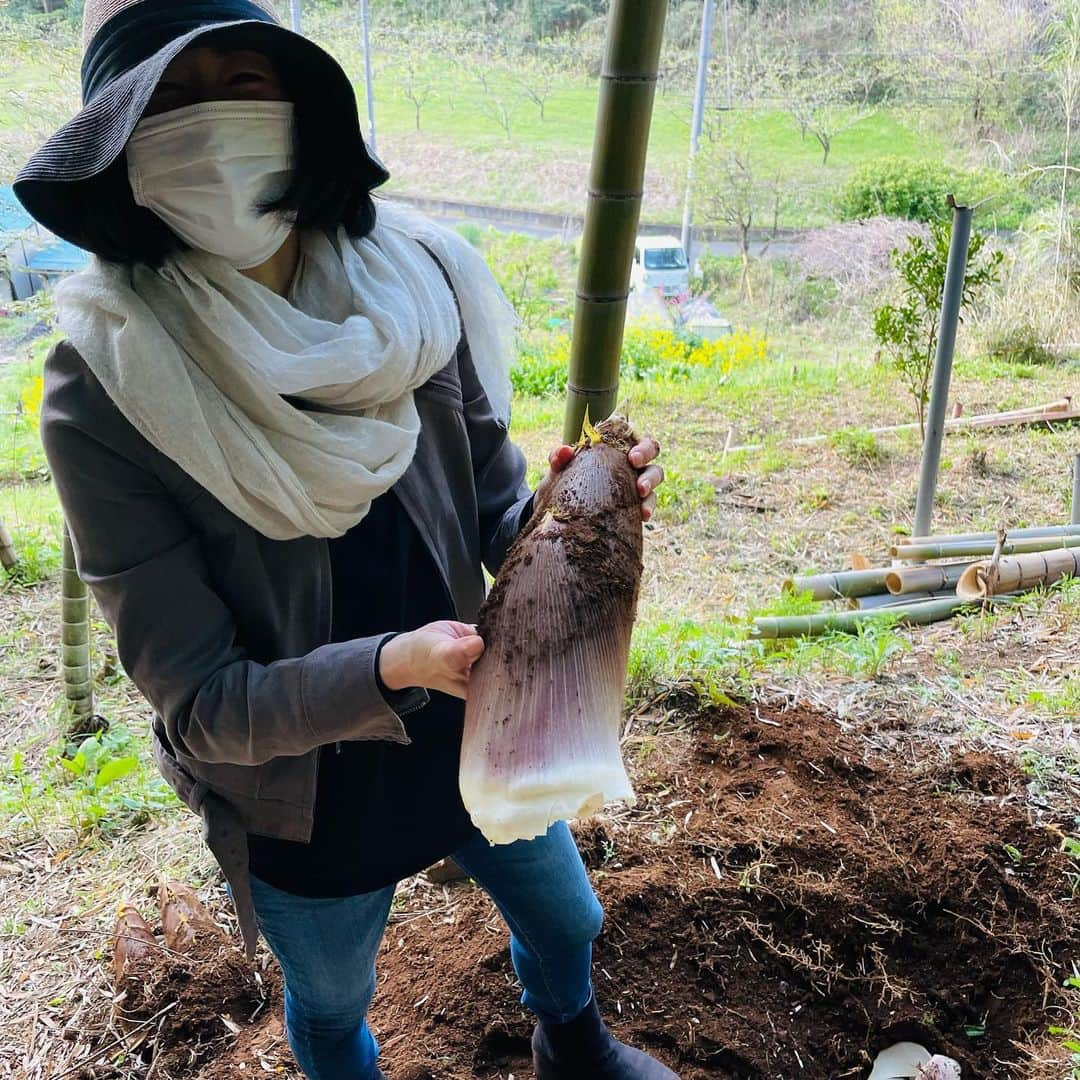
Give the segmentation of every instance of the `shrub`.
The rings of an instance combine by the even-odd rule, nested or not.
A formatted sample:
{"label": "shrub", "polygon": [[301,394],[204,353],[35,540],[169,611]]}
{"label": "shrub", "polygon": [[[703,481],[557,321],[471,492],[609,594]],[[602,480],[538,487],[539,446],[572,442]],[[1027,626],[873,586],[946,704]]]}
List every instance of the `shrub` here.
{"label": "shrub", "polygon": [[946,196],[952,192],[961,203],[969,203],[994,198],[993,213],[997,226],[1005,228],[1015,228],[1031,209],[1031,199],[1018,189],[1010,178],[993,169],[961,170],[943,164],[892,157],[885,157],[866,164],[856,171],[841,190],[838,206],[841,216],[849,220],[858,220],[882,215],[924,222],[940,220],[948,216]]}

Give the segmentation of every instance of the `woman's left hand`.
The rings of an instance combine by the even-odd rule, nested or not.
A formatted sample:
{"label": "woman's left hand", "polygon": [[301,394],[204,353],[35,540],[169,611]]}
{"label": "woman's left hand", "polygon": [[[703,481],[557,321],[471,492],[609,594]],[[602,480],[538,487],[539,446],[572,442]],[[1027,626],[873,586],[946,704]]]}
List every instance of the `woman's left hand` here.
{"label": "woman's left hand", "polygon": [[[663,466],[653,462],[660,452],[660,445],[653,436],[643,436],[628,453],[628,461],[638,471],[637,488],[641,501],[642,520],[649,521],[654,514],[656,507],[656,489],[664,480]],[[556,474],[566,467],[573,458],[575,449],[567,444],[554,449],[549,456],[550,472],[537,487],[536,495],[539,501],[554,481]]]}

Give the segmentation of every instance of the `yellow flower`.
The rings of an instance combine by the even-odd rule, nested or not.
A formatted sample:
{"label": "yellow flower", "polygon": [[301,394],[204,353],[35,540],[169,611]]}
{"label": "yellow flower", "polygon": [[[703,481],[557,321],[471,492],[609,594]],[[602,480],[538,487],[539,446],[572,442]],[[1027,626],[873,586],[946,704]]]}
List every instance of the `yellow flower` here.
{"label": "yellow flower", "polygon": [[23,411],[31,425],[35,428],[39,425],[43,394],[43,377],[37,376],[29,380],[23,389],[21,397]]}

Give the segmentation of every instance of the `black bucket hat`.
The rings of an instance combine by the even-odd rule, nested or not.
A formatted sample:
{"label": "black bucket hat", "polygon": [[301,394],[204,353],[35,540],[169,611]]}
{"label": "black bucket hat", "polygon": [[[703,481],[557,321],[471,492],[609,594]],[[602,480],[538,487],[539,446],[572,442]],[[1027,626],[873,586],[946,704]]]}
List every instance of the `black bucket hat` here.
{"label": "black bucket hat", "polygon": [[352,83],[336,60],[316,44],[280,25],[269,0],[86,0],[83,31],[84,52],[81,70],[83,109],[40,147],[17,175],[13,185],[16,196],[35,219],[58,236],[93,251],[93,244],[84,238],[83,223],[88,214],[110,212],[95,196],[96,183],[117,161],[169,63],[188,46],[206,34],[242,27],[245,47],[268,52],[309,83],[328,114],[341,124],[341,138],[334,143],[346,154],[351,146],[361,158],[361,169],[370,190],[387,181],[389,174],[363,143]]}

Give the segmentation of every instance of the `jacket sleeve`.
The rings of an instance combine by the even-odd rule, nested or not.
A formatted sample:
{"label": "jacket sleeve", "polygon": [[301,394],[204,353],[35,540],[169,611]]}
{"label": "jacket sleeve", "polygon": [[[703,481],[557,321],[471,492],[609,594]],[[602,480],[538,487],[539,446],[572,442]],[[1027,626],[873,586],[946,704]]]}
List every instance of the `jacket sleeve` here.
{"label": "jacket sleeve", "polygon": [[463,337],[458,350],[458,363],[478,504],[482,559],[490,573],[496,574],[511,544],[532,512],[532,491],[525,482],[526,462],[523,452],[510,440],[507,426],[497,418],[475,371],[467,340]]}
{"label": "jacket sleeve", "polygon": [[213,588],[198,538],[146,458],[150,448],[121,415],[72,346],[62,342],[46,362],[41,429],[43,443],[75,549],[80,576],[87,582],[116,636],[121,663],[160,716],[175,750],[204,762],[256,765],[278,756],[296,756],[339,739],[379,739],[408,743],[402,723],[379,690],[375,657],[385,635],[322,646],[302,656],[263,664],[250,660],[237,640],[232,614]]}

